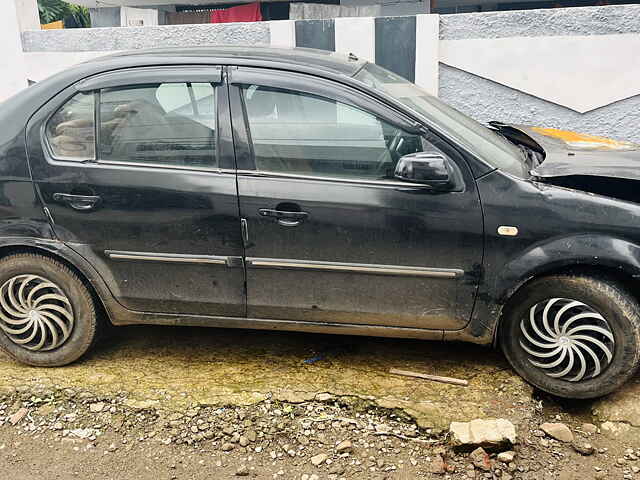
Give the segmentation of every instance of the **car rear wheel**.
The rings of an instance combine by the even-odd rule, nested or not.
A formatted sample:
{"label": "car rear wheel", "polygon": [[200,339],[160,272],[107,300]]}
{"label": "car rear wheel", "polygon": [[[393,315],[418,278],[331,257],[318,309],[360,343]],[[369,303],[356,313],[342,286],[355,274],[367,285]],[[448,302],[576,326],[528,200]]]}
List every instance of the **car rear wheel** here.
{"label": "car rear wheel", "polygon": [[533,280],[515,294],[506,307],[499,334],[499,340],[504,353],[515,370],[527,381],[545,392],[564,398],[594,398],[610,393],[632,377],[640,365],[640,307],[636,299],[621,286],[615,282],[588,276],[557,275]]}
{"label": "car rear wheel", "polygon": [[64,264],[48,257],[26,253],[8,256],[0,260],[0,348],[18,361],[35,366],[60,366],[73,362],[85,353],[92,345],[98,336],[100,325],[92,296],[80,278]]}

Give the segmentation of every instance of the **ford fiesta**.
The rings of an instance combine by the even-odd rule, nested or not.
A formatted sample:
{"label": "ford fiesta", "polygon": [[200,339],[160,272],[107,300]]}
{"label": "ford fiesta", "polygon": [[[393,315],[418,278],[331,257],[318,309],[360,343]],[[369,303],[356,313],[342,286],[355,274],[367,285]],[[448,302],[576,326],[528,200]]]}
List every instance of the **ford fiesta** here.
{"label": "ford fiesta", "polygon": [[493,123],[486,128],[454,110],[397,75],[355,57],[310,50],[224,47],[154,50],[112,56],[81,64],[31,87],[0,105],[0,345],[12,358],[36,366],[60,366],[75,361],[89,349],[107,325],[150,324],[255,328],[461,341],[498,345],[519,374],[538,388],[562,397],[587,398],[608,394],[636,373],[640,360],[640,182],[640,153],[634,144],[556,130]]}

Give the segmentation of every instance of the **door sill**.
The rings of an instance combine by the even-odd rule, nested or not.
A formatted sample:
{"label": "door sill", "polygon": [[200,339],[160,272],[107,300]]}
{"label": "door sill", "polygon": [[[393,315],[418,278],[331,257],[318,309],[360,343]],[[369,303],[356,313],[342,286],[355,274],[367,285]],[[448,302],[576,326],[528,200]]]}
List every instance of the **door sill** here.
{"label": "door sill", "polygon": [[156,325],[191,326],[248,329],[293,331],[313,333],[352,335],[400,338],[410,338],[430,340],[444,340],[444,330],[354,324],[300,321],[216,316],[182,315],[143,313],[137,313],[124,320],[112,319],[114,326],[135,324]]}

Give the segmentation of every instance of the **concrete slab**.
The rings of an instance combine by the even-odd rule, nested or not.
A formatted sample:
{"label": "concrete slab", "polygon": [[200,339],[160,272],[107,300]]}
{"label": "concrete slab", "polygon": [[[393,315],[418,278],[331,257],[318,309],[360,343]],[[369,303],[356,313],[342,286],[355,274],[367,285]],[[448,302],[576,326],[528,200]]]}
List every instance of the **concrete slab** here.
{"label": "concrete slab", "polygon": [[[40,383],[110,394],[124,392],[132,401],[146,405],[150,400],[156,406],[169,409],[193,405],[243,405],[256,403],[268,398],[295,403],[310,400],[320,394],[329,394],[343,402],[382,407],[413,417],[421,427],[437,430],[447,429],[451,421],[465,421],[485,417],[507,418],[517,424],[529,416],[532,409],[531,388],[512,372],[501,355],[489,349],[471,345],[405,340],[234,330],[158,327],[128,327],[118,329],[118,338],[105,342],[85,359],[64,368],[44,369],[27,367],[16,363],[4,356],[0,356],[0,390],[26,384]],[[392,367],[470,380],[469,387],[463,387],[392,375],[387,372]]]}

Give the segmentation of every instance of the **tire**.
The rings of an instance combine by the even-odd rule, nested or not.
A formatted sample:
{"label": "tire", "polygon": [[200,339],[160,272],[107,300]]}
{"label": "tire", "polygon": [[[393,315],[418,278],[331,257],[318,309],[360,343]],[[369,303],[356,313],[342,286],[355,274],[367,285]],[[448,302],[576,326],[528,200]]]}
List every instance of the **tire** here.
{"label": "tire", "polygon": [[[558,275],[535,279],[518,291],[508,303],[499,332],[499,342],[506,357],[516,372],[533,385],[543,391],[559,397],[581,399],[597,398],[614,391],[635,374],[640,364],[640,307],[635,298],[616,282],[589,276]],[[543,323],[546,309],[547,326]]]}
{"label": "tire", "polygon": [[[92,295],[78,276],[61,262],[42,255],[26,253],[11,255],[0,259],[0,348],[17,361],[33,366],[48,367],[62,366],[75,361],[91,348],[101,332],[101,323],[97,315]],[[24,333],[14,333],[25,329]],[[29,340],[33,333],[33,339]]]}

